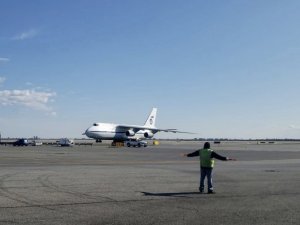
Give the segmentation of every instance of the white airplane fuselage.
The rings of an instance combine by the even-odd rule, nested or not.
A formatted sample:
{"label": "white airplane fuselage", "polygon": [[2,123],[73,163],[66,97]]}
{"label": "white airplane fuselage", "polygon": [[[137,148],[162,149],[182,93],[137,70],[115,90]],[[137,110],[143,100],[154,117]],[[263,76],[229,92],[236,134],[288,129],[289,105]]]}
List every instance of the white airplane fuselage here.
{"label": "white airplane fuselage", "polygon": [[120,128],[118,124],[106,123],[94,123],[93,126],[89,127],[85,132],[86,137],[92,138],[98,140],[107,140],[124,141],[130,139],[138,139],[145,138],[145,133],[150,131],[146,130],[148,129],[142,130],[140,130],[136,132],[128,132],[129,130],[121,127]]}
{"label": "white airplane fuselage", "polygon": [[156,116],[157,112],[157,108],[153,108],[146,121],[143,125],[132,125],[124,124],[102,123],[94,123],[93,126],[89,127],[83,134],[90,138],[96,139],[97,141],[108,140],[119,141],[123,141],[131,139],[152,138],[156,133],[161,131],[165,132],[180,133],[188,133],[186,132],[181,132],[176,129],[159,129],[155,127]]}

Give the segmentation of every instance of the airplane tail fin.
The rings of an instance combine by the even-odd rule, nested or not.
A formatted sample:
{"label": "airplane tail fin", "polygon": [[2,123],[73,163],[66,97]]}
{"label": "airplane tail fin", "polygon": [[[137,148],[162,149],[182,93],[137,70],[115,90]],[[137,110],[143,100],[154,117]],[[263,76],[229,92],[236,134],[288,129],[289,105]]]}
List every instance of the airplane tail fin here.
{"label": "airplane tail fin", "polygon": [[146,127],[155,128],[155,124],[157,111],[157,108],[153,108],[149,116],[144,125]]}

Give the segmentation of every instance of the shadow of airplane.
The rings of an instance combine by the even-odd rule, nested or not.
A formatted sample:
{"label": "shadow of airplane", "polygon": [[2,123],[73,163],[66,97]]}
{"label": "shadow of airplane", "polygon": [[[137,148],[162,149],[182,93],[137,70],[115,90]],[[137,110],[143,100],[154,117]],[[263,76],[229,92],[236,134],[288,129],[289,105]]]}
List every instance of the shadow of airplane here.
{"label": "shadow of airplane", "polygon": [[202,194],[199,192],[182,192],[166,193],[154,193],[146,192],[142,192],[141,193],[145,195],[143,196],[157,196],[172,197],[188,197],[188,195]]}

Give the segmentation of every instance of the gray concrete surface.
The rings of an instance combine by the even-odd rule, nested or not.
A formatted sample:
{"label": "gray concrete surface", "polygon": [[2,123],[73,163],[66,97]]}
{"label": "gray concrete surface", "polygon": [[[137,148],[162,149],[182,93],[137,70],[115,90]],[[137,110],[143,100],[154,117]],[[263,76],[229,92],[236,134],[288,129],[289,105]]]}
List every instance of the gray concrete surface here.
{"label": "gray concrete surface", "polygon": [[89,225],[116,224],[223,224],[227,225],[238,224],[266,224],[273,225],[300,224],[300,144],[286,144],[258,145],[251,143],[224,143],[212,147],[220,154],[238,158],[237,162],[223,162],[217,161],[214,171],[214,185],[217,195],[198,194],[199,172],[199,165],[198,158],[183,158],[179,154],[191,152],[203,145],[195,143],[178,143],[174,142],[145,148],[109,148],[105,145],[91,146],[76,146],[72,148],[66,148],[54,146],[20,147],[0,146],[0,224],[85,224]]}

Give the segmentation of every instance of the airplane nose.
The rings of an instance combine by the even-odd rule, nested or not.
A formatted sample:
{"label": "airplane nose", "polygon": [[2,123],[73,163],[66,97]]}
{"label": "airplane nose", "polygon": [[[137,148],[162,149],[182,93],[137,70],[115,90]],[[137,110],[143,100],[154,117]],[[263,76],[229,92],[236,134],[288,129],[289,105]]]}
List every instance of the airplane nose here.
{"label": "airplane nose", "polygon": [[83,134],[84,135],[85,135],[90,138],[92,138],[93,134],[91,131],[92,130],[91,127],[87,129],[86,130]]}
{"label": "airplane nose", "polygon": [[83,135],[87,135],[88,133],[88,129],[83,133],[81,134]]}

